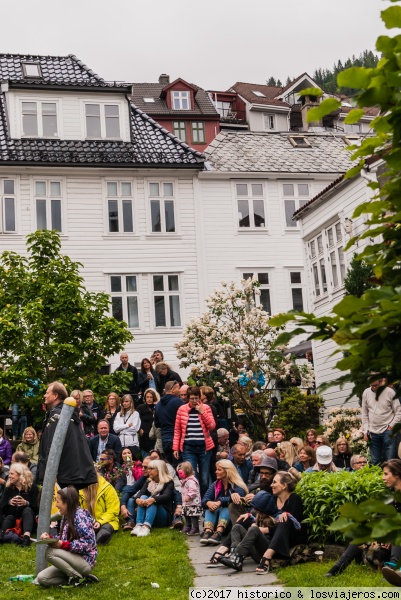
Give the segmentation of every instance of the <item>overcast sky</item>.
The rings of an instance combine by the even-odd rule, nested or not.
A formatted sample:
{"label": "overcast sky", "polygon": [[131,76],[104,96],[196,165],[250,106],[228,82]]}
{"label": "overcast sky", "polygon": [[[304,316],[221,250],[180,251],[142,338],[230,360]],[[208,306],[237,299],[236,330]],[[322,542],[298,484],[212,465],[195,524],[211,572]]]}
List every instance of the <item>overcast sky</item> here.
{"label": "overcast sky", "polygon": [[263,84],[270,75],[285,80],[288,75],[294,78],[305,71],[312,75],[316,67],[331,68],[338,59],[343,60],[366,49],[374,49],[376,37],[385,32],[379,13],[389,4],[380,0],[248,0],[205,0],[201,1],[167,0],[140,1],[136,0],[69,0],[63,2],[51,0],[3,2],[0,41],[1,52],[59,55],[74,54],[97,73],[108,80],[122,80],[130,82],[156,82],[161,73],[170,74],[171,80],[180,77],[207,89],[226,89],[237,81]]}

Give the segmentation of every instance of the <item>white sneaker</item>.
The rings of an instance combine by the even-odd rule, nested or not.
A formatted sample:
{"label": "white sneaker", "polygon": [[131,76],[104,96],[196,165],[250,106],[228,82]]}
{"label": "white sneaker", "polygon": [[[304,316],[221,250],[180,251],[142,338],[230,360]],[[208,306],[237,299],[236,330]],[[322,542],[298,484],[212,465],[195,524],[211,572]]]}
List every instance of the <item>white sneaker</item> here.
{"label": "white sneaker", "polygon": [[151,531],[147,526],[143,526],[142,525],[141,530],[137,535],[137,537],[145,537],[149,535],[150,535]]}
{"label": "white sneaker", "polygon": [[137,524],[131,532],[130,535],[133,536],[139,536],[141,531],[143,527],[142,524]]}

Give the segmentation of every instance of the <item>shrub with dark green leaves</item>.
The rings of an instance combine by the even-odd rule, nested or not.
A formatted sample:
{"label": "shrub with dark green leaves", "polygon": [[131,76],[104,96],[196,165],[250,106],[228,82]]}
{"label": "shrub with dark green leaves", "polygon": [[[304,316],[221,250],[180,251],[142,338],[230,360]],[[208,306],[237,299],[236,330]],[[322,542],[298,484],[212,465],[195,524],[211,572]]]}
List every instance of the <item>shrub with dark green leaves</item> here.
{"label": "shrub with dark green leaves", "polygon": [[312,428],[316,429],[319,424],[319,411],[324,405],[324,397],[314,394],[308,395],[304,394],[299,388],[295,387],[288,391],[284,392],[276,410],[276,413],[269,428],[276,427],[283,428],[286,432],[288,440],[293,436],[305,438],[307,430]]}
{"label": "shrub with dark green leaves", "polygon": [[366,467],[355,472],[342,471],[333,473],[315,472],[304,474],[295,491],[302,497],[304,508],[304,522],[307,526],[309,541],[324,544],[329,542],[348,543],[342,533],[338,531],[334,532],[328,531],[328,527],[338,518],[340,506],[348,502],[353,502],[357,504],[368,499],[373,499],[385,490],[380,467]]}

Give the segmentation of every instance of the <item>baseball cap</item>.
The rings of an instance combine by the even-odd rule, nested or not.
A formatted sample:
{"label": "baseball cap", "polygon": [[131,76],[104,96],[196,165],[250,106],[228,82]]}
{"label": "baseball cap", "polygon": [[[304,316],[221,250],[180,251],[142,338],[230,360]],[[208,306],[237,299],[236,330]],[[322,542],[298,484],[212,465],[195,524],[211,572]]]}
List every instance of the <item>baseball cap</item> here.
{"label": "baseball cap", "polygon": [[322,445],[324,446],[319,446],[316,452],[316,459],[319,464],[326,465],[331,463],[332,461],[333,456],[332,449],[328,446]]}

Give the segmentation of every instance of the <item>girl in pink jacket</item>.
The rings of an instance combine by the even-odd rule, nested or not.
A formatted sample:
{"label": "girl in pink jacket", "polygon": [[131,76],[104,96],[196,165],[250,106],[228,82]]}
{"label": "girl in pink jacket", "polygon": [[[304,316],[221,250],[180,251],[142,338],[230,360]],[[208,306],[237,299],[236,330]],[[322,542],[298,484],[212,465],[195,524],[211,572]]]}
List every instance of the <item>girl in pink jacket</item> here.
{"label": "girl in pink jacket", "polygon": [[202,514],[202,510],[199,483],[196,477],[195,477],[193,468],[190,462],[183,462],[178,467],[177,472],[181,481],[182,493],[182,499],[183,513],[186,519],[186,524],[182,531],[184,533],[191,536],[199,535],[199,518]]}

